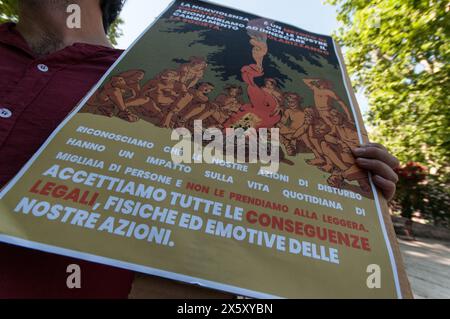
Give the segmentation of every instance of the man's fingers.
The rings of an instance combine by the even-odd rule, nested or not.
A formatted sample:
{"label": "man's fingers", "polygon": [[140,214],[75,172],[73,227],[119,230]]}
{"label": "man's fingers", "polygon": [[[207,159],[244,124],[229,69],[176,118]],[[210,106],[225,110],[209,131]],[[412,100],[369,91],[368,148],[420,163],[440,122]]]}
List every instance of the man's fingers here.
{"label": "man's fingers", "polygon": [[387,148],[383,145],[378,143],[365,143],[367,144],[363,144],[360,146],[361,148],[374,147],[378,148],[382,150],[386,150],[387,152]]}
{"label": "man's fingers", "polygon": [[373,181],[376,186],[382,191],[383,195],[388,201],[392,199],[395,193],[396,189],[396,184],[393,182],[382,177],[378,175],[374,175],[373,177]]}
{"label": "man's fingers", "polygon": [[400,163],[399,162],[397,158],[389,153],[386,149],[375,146],[365,146],[367,147],[362,147],[354,149],[353,152],[356,157],[358,157],[378,160],[383,162],[387,164],[389,166],[394,169],[398,167]]}
{"label": "man's fingers", "polygon": [[375,175],[378,175],[383,178],[393,182],[393,183],[397,183],[399,179],[398,180],[398,175],[394,172],[392,168],[385,163],[379,160],[374,159],[362,158],[357,158],[355,162],[359,165],[358,166],[371,172]]}

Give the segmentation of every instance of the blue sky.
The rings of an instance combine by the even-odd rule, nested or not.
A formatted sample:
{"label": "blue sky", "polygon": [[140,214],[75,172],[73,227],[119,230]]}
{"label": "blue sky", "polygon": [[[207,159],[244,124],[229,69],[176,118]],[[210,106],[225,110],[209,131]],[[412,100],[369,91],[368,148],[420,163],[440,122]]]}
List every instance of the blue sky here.
{"label": "blue sky", "polygon": [[[321,0],[277,0],[273,1],[265,0],[216,0],[211,2],[231,7],[291,24],[309,31],[327,35],[331,35],[338,25],[336,18],[336,11],[335,7],[328,5],[324,5]],[[125,21],[124,29],[124,35],[119,41],[119,48],[127,48],[132,42],[171,2],[171,0],[128,0],[123,10],[122,17]]]}
{"label": "blue sky", "polygon": [[[323,4],[323,0],[219,0],[211,1],[211,2],[249,12],[283,22],[288,23],[303,29],[313,32],[326,35],[330,35],[340,26],[336,20],[336,8],[327,4]],[[118,47],[124,49],[128,47],[139,35],[172,1],[170,0],[128,0],[125,6],[121,16],[125,23],[123,26],[124,35],[118,40]],[[360,106],[365,114],[368,107],[367,100],[361,92],[357,96]]]}

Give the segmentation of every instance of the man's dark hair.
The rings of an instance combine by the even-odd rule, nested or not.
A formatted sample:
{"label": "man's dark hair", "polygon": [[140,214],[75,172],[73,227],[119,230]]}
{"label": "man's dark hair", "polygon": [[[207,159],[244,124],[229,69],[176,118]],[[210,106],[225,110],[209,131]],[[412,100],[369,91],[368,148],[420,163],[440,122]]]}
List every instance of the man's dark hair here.
{"label": "man's dark hair", "polygon": [[113,22],[118,18],[121,11],[126,0],[101,0],[100,4],[103,15],[103,23],[105,30],[106,34],[108,31]]}

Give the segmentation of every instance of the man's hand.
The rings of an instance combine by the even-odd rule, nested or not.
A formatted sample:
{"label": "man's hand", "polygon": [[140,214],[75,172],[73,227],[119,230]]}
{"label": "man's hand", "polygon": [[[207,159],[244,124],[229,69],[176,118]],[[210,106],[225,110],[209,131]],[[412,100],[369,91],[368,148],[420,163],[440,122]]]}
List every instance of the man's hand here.
{"label": "man's hand", "polygon": [[390,154],[385,147],[379,144],[369,143],[353,150],[353,152],[356,158],[356,162],[358,166],[372,173],[374,184],[382,191],[383,195],[388,201],[392,199],[395,194],[396,188],[396,184],[398,181],[398,177],[394,170],[399,166],[399,162],[397,158]]}

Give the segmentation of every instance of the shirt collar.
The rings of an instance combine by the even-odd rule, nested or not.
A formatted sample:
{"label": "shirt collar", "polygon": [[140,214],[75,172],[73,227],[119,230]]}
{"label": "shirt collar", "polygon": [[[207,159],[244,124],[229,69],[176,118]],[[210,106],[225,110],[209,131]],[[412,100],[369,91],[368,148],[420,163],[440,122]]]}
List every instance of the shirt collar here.
{"label": "shirt collar", "polygon": [[22,36],[15,28],[15,23],[9,22],[0,25],[0,43],[17,48],[32,56],[33,56],[33,54],[30,49],[24,38]]}

